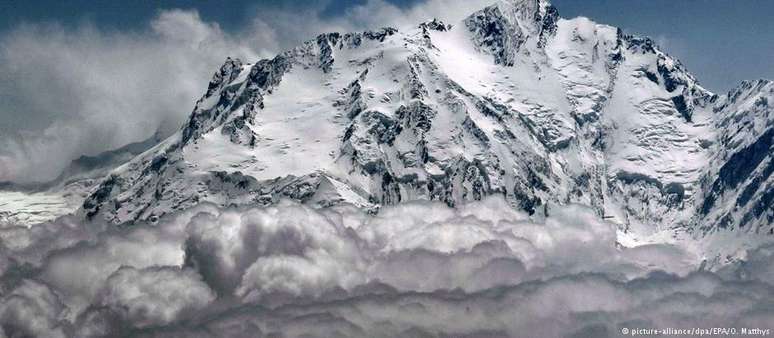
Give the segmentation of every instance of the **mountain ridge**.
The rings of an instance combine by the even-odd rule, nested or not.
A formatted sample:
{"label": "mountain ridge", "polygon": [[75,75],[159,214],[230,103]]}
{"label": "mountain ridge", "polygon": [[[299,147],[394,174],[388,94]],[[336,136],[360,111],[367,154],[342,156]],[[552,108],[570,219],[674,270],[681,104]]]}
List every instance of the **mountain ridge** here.
{"label": "mountain ridge", "polygon": [[[690,228],[700,235],[727,228],[770,233],[772,193],[770,142],[772,115],[767,103],[773,90],[770,82],[752,81],[720,97],[704,89],[679,61],[660,51],[654,42],[584,18],[563,19],[548,1],[500,1],[452,24],[433,19],[404,32],[392,27],[357,33],[326,33],[272,58],[250,63],[228,58],[215,75],[181,131],[114,171],[85,200],[79,213],[117,223],[148,220],[207,201],[222,205],[273,204],[285,197],[322,207],[345,203],[375,211],[382,205],[418,199],[439,200],[451,205],[500,193],[514,206],[538,217],[550,212],[550,204],[580,203],[593,207],[599,215],[619,224],[626,231],[645,233],[671,228]],[[757,156],[744,155],[749,146]]]}

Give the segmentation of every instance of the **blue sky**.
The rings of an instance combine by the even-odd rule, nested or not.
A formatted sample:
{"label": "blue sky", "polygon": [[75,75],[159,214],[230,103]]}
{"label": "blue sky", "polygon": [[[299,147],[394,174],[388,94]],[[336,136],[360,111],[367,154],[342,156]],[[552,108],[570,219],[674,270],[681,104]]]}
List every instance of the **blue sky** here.
{"label": "blue sky", "polygon": [[736,86],[740,81],[748,79],[774,78],[774,63],[772,59],[774,52],[774,19],[774,1],[759,0],[592,0],[553,0],[563,16],[587,16],[598,22],[620,27],[631,33],[649,36],[657,40],[666,52],[679,58],[700,81],[712,91],[723,92]]}
{"label": "blue sky", "polygon": [[[496,0],[306,0],[146,1],[40,0],[36,1],[0,0],[0,176],[0,180],[40,181],[54,178],[71,160],[83,155],[94,155],[151,137],[156,132],[166,135],[179,128],[204,90],[212,74],[227,56],[254,59],[272,56],[322,32],[333,31],[356,31],[388,25],[407,27],[435,16],[453,21],[462,18]],[[651,36],[668,53],[680,59],[706,88],[721,94],[746,79],[774,78],[774,39],[773,0],[552,0],[563,17],[587,16],[598,22],[620,27],[628,33]]]}
{"label": "blue sky", "polygon": [[[774,63],[770,60],[774,52],[774,19],[774,1],[753,0],[553,0],[563,17],[587,16],[599,22],[624,28],[628,32],[650,36],[657,40],[667,52],[678,57],[709,89],[720,92],[728,90],[744,79],[774,78]],[[160,10],[178,8],[198,10],[202,20],[216,22],[226,31],[238,30],[249,23],[255,12],[268,8],[292,12],[301,7],[321,8],[320,14],[324,17],[334,18],[356,5],[363,4],[365,0],[313,1],[290,0],[257,0],[196,1],[186,0],[142,1],[125,2],[121,1],[57,0],[25,1],[12,0],[0,2],[0,30],[13,29],[23,22],[57,22],[75,26],[87,22],[108,30],[141,30]],[[391,0],[387,2],[402,8],[415,7],[419,0]]]}

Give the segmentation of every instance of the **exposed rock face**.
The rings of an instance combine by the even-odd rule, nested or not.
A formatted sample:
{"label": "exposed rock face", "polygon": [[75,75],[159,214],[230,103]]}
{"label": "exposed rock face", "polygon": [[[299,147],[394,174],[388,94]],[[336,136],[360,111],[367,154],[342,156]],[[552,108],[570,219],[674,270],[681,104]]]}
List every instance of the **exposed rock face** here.
{"label": "exposed rock face", "polygon": [[214,76],[206,92],[179,133],[113,172],[83,204],[84,214],[120,223],[149,219],[208,200],[222,205],[269,204],[286,197],[323,207],[345,202],[374,211],[381,205],[420,199],[445,201],[449,206],[495,194],[505,196],[514,206],[535,214],[550,212],[550,204],[579,203],[592,206],[602,215],[632,230],[685,226],[710,231],[721,226],[769,231],[772,223],[772,109],[772,83],[762,81],[749,83],[721,97],[704,90],[679,62],[660,51],[651,40],[624,35],[620,30],[584,19],[560,20],[557,9],[542,0],[502,1],[451,25],[434,19],[405,32],[390,27],[365,33],[326,33],[274,58],[251,63],[229,59]]}
{"label": "exposed rock face", "polygon": [[771,234],[774,223],[774,150],[774,111],[769,103],[774,99],[774,82],[763,80],[744,82],[738,87],[725,95],[714,98],[714,110],[716,114],[715,126],[718,131],[716,138],[711,141],[707,141],[705,146],[713,150],[713,155],[701,180],[702,196],[699,211],[694,217],[695,224],[705,232],[712,231],[719,227],[765,234]]}

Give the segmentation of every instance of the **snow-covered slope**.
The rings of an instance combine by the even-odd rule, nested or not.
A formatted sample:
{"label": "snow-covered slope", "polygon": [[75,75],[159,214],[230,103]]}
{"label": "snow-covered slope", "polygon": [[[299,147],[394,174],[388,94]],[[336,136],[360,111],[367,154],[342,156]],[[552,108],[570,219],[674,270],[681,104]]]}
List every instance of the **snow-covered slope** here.
{"label": "snow-covered slope", "polygon": [[713,231],[722,228],[770,235],[774,233],[774,158],[774,110],[770,103],[774,101],[774,82],[763,80],[743,82],[739,87],[714,100],[714,110],[716,114],[715,128],[717,132],[710,161],[705,164],[707,169],[701,179],[703,198],[693,223],[704,232]]}
{"label": "snow-covered slope", "polygon": [[71,163],[58,178],[48,182],[21,185],[5,182],[0,182],[0,228],[7,225],[20,225],[29,226],[40,223],[53,220],[58,217],[71,214],[77,211],[84,201],[107,174],[117,167],[131,160],[139,154],[156,145],[159,141],[158,135],[154,136],[141,142],[129,144],[117,149],[101,153],[95,156],[82,156]]}
{"label": "snow-covered slope", "polygon": [[181,131],[112,172],[86,200],[81,211],[88,217],[102,217],[116,224],[150,219],[206,201],[223,205],[270,204],[286,197],[321,207],[345,202],[374,211],[382,205],[420,199],[445,201],[449,206],[495,194],[504,196],[512,205],[538,217],[551,212],[551,204],[579,203],[592,206],[602,216],[620,224],[623,230],[646,234],[665,229],[695,227],[714,232],[719,226],[770,228],[772,217],[771,136],[770,82],[746,83],[728,95],[717,96],[702,88],[679,62],[658,49],[652,40],[625,35],[618,29],[582,18],[562,19],[555,8],[543,0],[514,0],[497,2],[454,24],[433,20],[408,29],[385,28],[361,33],[327,33],[273,58],[251,63],[229,58],[216,74]]}

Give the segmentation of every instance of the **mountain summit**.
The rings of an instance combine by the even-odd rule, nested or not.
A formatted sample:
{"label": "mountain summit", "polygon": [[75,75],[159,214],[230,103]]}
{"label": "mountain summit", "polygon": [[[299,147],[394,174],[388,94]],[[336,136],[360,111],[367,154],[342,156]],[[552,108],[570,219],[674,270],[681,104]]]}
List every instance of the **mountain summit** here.
{"label": "mountain summit", "polygon": [[646,233],[661,229],[684,227],[700,235],[723,228],[772,233],[774,190],[772,148],[774,117],[768,102],[774,98],[774,85],[767,81],[746,82],[726,95],[716,95],[703,88],[681,63],[660,50],[652,40],[624,34],[621,30],[583,18],[565,19],[546,0],[500,1],[455,23],[433,19],[406,30],[389,27],[365,32],[323,34],[271,59],[253,62],[227,58],[181,130],[155,147],[112,171],[85,200],[80,211],[89,218],[102,217],[114,224],[148,220],[207,201],[222,205],[269,205],[286,198],[317,206],[348,204],[374,211],[382,206],[413,200],[439,200],[451,205],[501,194],[514,206],[538,217],[551,213],[551,205],[576,203],[592,206],[600,216],[620,224],[623,230]]}

